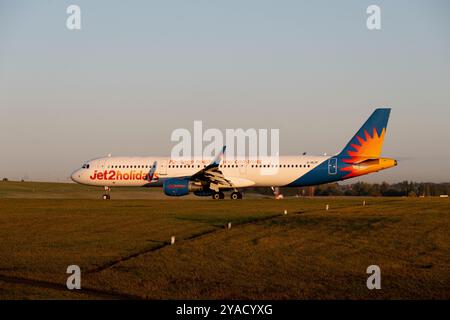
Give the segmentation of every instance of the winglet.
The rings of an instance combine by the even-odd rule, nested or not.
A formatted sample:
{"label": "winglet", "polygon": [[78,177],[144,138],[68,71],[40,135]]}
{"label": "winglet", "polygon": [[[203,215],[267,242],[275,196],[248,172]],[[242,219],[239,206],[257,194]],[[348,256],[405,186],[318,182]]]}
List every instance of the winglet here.
{"label": "winglet", "polygon": [[147,175],[147,180],[150,182],[152,182],[155,176],[155,173],[157,169],[158,162],[156,161],[155,160],[151,167],[149,173]]}
{"label": "winglet", "polygon": [[219,166],[220,163],[222,159],[226,149],[226,145],[224,145],[222,149],[216,156],[212,162],[207,166],[210,167],[215,167]]}

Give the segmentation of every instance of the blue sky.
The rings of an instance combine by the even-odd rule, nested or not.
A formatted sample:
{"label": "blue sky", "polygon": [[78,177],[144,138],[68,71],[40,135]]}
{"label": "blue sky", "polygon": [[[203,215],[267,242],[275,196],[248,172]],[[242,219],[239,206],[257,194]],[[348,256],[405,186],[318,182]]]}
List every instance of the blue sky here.
{"label": "blue sky", "polygon": [[[400,158],[400,167],[360,179],[367,181],[387,181],[410,180],[442,182],[450,180],[449,118],[450,114],[450,1],[129,1],[0,1],[0,178],[66,181],[71,172],[87,159],[105,155],[168,155],[174,143],[170,141],[170,133],[177,128],[193,129],[193,120],[202,120],[204,128],[280,128],[280,153],[294,155],[306,151],[311,154],[334,153],[342,148],[376,107],[389,106],[392,111],[384,148],[384,155]],[[382,30],[370,32],[366,27],[366,9],[371,3],[381,6]],[[66,7],[74,3],[81,7],[82,30],[72,32],[66,28]]]}

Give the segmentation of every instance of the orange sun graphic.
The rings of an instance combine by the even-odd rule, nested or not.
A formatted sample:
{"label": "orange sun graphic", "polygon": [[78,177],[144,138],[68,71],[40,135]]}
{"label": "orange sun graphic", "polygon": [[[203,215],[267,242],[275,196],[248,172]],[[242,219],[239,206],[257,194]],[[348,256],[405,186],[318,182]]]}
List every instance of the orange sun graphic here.
{"label": "orange sun graphic", "polygon": [[364,131],[365,139],[357,135],[356,137],[360,145],[352,143],[351,146],[354,150],[348,150],[347,154],[351,157],[342,159],[343,162],[350,164],[350,165],[341,169],[350,173],[344,177],[349,177],[361,175],[367,173],[365,169],[354,165],[360,162],[372,158],[379,158],[381,154],[383,142],[386,131],[384,127],[380,135],[379,136],[376,128],[374,128],[372,137],[367,131]]}

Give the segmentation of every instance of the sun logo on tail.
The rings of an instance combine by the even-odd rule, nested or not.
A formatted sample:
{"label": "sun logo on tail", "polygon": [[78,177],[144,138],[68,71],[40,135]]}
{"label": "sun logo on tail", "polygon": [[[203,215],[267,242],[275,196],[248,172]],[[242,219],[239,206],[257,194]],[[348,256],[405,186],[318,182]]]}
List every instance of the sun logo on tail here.
{"label": "sun logo on tail", "polygon": [[350,172],[343,178],[346,178],[361,175],[366,173],[364,168],[357,165],[358,163],[368,159],[375,158],[379,158],[381,154],[384,138],[386,131],[384,127],[380,135],[379,135],[375,127],[373,131],[372,137],[366,129],[364,132],[364,137],[356,135],[357,142],[360,144],[354,143],[349,144],[353,150],[349,148],[347,151],[348,159],[347,157],[342,159],[343,162],[350,165],[341,168],[342,171]]}
{"label": "sun logo on tail", "polygon": [[379,136],[375,127],[373,130],[373,136],[369,136],[371,135],[366,131],[364,130],[365,140],[361,137],[356,135],[356,137],[360,145],[354,144],[352,142],[351,147],[355,148],[355,151],[349,150],[347,152],[348,156],[356,158],[361,157],[367,158],[368,157],[379,157],[381,154],[386,129],[384,128]]}

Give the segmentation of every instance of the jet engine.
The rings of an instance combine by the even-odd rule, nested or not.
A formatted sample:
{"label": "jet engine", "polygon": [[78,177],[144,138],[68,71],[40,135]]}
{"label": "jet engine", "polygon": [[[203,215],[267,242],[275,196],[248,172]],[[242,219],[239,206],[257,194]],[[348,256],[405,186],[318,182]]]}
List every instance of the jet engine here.
{"label": "jet engine", "polygon": [[189,179],[177,178],[172,178],[165,180],[163,184],[163,189],[164,193],[168,196],[183,196],[188,194],[191,192],[196,192],[202,190],[203,188],[201,184],[197,184],[192,181],[187,180]]}

